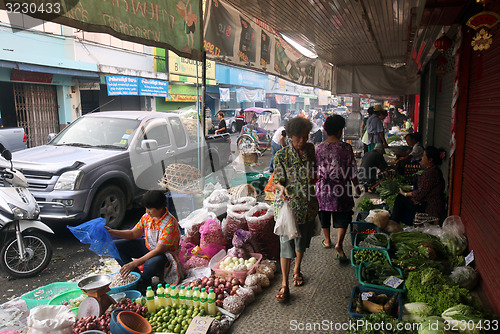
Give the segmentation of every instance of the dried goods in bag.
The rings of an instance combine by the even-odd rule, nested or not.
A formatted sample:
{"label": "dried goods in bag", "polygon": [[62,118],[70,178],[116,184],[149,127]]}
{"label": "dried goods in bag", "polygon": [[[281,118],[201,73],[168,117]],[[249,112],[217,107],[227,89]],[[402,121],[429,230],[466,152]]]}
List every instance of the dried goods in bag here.
{"label": "dried goods in bag", "polygon": [[179,221],[179,226],[184,229],[184,235],[181,240],[186,243],[191,243],[196,245],[200,245],[200,229],[208,219],[215,219],[216,217],[214,213],[210,212],[205,208],[204,208],[193,211],[188,217]]}
{"label": "dried goods in bag", "polygon": [[253,235],[258,247],[257,253],[261,253],[265,258],[272,259],[278,259],[280,250],[279,241],[279,237],[273,233],[275,224],[274,219],[274,211],[270,205],[263,203],[259,203],[246,213],[246,217],[249,230]]}
{"label": "dried goods in bag", "polygon": [[215,219],[210,219],[205,222],[205,224],[201,227],[200,232],[201,236],[200,241],[200,246],[202,249],[208,246],[208,245],[215,244],[223,246],[227,245],[226,244],[226,240],[223,236],[222,229],[219,221]]}
{"label": "dried goods in bag", "polygon": [[223,232],[224,236],[229,244],[232,240],[235,232],[240,229],[244,230],[248,230],[248,227],[245,214],[251,209],[251,205],[243,205],[232,205],[228,206],[227,213],[226,222],[224,226]]}
{"label": "dried goods in bag", "polygon": [[256,253],[258,249],[258,246],[253,235],[250,231],[240,229],[235,232],[232,239],[232,244],[234,247],[241,248],[245,249],[247,252],[252,253]]}
{"label": "dried goods in bag", "polygon": [[218,217],[226,213],[227,209],[227,205],[230,204],[231,197],[230,196],[225,189],[218,189],[213,191],[211,195],[206,198],[203,202],[203,207],[207,209],[210,212],[214,213]]}

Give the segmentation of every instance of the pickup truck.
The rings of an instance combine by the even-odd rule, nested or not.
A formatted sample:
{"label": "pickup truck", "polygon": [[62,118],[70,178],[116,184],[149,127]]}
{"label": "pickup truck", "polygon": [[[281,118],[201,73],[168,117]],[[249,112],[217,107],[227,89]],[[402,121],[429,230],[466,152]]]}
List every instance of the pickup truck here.
{"label": "pickup truck", "polygon": [[[166,166],[173,163],[181,163],[198,167],[200,153],[203,149],[207,160],[205,170],[201,174],[205,176],[227,164],[230,156],[230,137],[226,134],[197,139],[197,129],[193,129],[192,121],[188,127],[177,113],[135,111],[110,111],[87,114],[75,120],[58,134],[47,144],[13,153],[13,166],[23,172],[29,184],[29,189],[40,204],[40,218],[45,221],[79,222],[98,217],[104,217],[110,227],[118,227],[122,222],[126,212],[140,197],[148,189],[159,189],[158,182],[162,179]],[[57,202],[65,205],[68,212],[63,211],[65,207],[42,203],[45,202]],[[7,166],[7,161],[0,161],[0,166]]]}
{"label": "pickup truck", "polygon": [[4,127],[0,127],[0,141],[9,151],[13,152],[25,149],[27,148],[27,137],[25,133],[24,128],[20,127],[8,128]]}

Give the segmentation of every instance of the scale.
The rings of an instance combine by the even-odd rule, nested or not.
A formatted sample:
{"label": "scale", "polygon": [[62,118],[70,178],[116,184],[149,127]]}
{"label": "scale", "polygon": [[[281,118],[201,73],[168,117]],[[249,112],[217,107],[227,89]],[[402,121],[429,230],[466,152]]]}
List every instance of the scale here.
{"label": "scale", "polygon": [[106,293],[110,290],[109,286],[112,282],[110,275],[96,275],[84,279],[78,282],[77,286],[82,290],[83,294],[89,296],[83,300],[78,309],[78,318],[89,316],[94,316],[98,317],[104,313],[108,308],[111,305],[116,303],[114,299]]}

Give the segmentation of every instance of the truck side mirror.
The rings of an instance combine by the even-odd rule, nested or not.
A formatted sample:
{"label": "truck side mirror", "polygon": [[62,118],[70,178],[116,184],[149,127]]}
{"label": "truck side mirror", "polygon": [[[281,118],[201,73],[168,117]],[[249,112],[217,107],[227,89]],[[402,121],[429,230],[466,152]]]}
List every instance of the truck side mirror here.
{"label": "truck side mirror", "polygon": [[158,142],[154,139],[149,139],[145,140],[142,140],[141,145],[141,149],[144,151],[150,151],[157,150],[158,148]]}
{"label": "truck side mirror", "polygon": [[4,150],[3,150],[1,154],[3,158],[4,158],[9,161],[13,160],[12,159],[12,155],[10,151],[6,149]]}
{"label": "truck side mirror", "polygon": [[55,133],[49,133],[48,136],[48,143],[49,143],[55,138],[57,134]]}

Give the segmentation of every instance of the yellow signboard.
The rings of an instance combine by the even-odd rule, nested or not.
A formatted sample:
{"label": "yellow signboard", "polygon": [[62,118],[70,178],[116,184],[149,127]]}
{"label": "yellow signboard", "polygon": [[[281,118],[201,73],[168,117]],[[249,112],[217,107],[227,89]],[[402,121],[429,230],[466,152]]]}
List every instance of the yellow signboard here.
{"label": "yellow signboard", "polygon": [[[202,74],[202,63],[197,61],[177,56],[174,52],[170,51],[168,53],[169,74],[176,74],[184,76],[196,77],[196,72],[197,64],[198,62],[198,75],[201,80]],[[207,59],[206,64],[206,78],[215,80],[215,62]]]}

